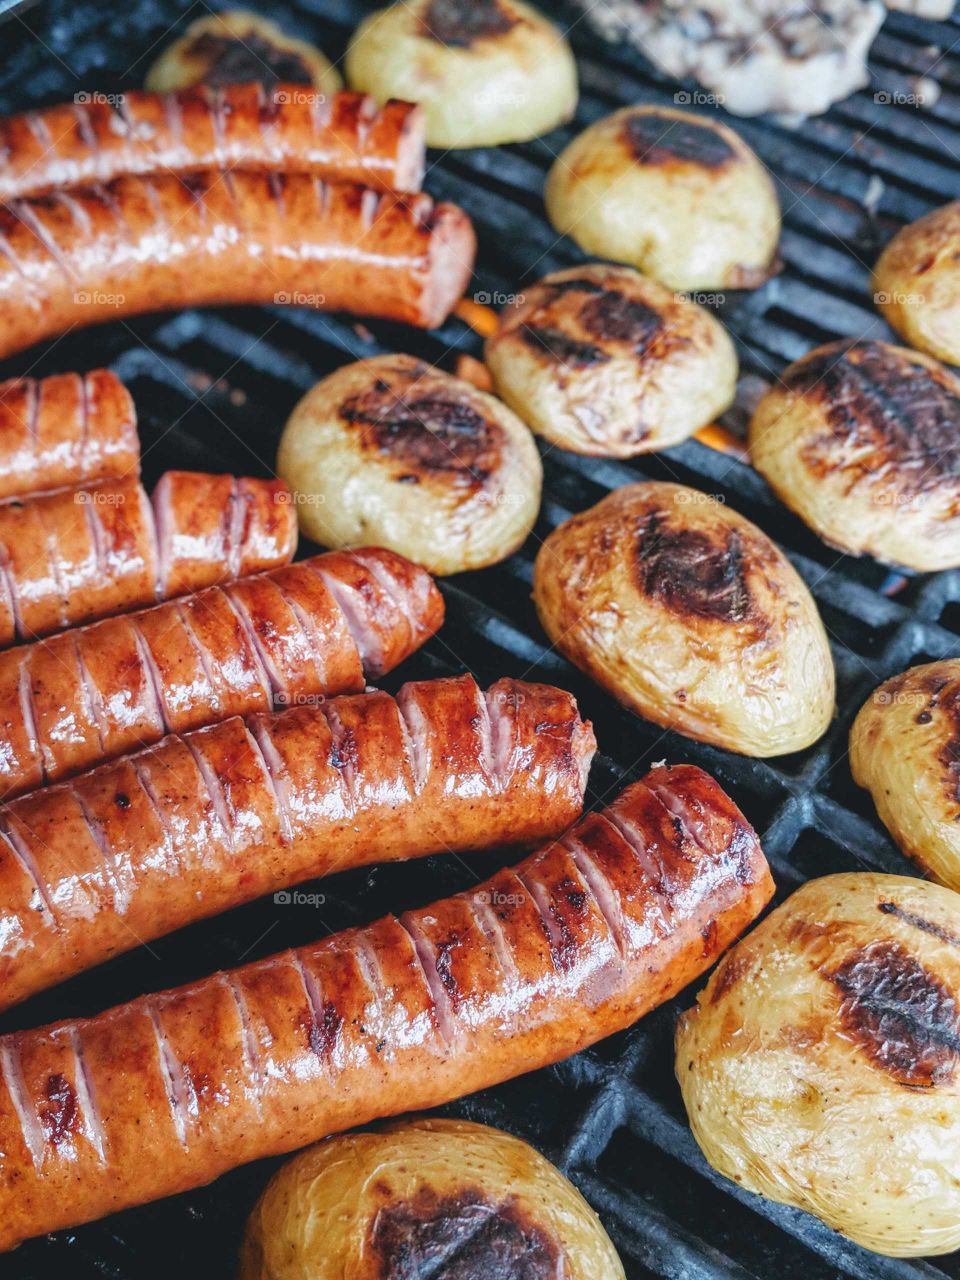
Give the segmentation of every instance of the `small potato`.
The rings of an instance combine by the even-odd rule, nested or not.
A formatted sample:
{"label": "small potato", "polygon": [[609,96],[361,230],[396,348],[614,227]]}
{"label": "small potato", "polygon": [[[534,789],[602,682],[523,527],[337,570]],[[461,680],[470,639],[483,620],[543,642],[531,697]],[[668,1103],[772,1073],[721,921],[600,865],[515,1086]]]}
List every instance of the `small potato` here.
{"label": "small potato", "polygon": [[717,120],[668,107],[626,107],[590,126],[569,144],[549,171],[545,189],[546,211],[554,228],[569,235],[589,254],[628,263],[671,288],[694,291],[757,288],[777,269],[775,260],[780,231],[780,211],[774,185],[758,157],[737,134]]}
{"label": "small potato", "polygon": [[334,548],[371,544],[391,548],[439,575],[479,568],[506,558],[525,540],[538,516],[543,468],[532,435],[512,411],[492,396],[409,355],[386,355],[344,366],[312,388],[292,411],[279,445],[277,469],[294,491],[302,531],[316,542]]}
{"label": "small potato", "polygon": [[559,651],[642,717],[695,738],[752,756],[769,757],[800,750],[820,738],[834,711],[834,669],[825,633],[810,593],[785,557],[761,530],[711,497],[679,485],[651,482],[625,486],[556,529],[542,546],[535,563],[534,600],[542,624]]}
{"label": "small potato", "polygon": [[548,132],[573,116],[578,98],[576,66],[570,47],[559,31],[534,9],[518,0],[405,0],[368,16],[355,32],[346,57],[346,76],[351,87],[371,94],[381,103],[392,96],[421,103],[427,115],[427,141],[431,146],[452,149],[495,145],[527,140]]}
{"label": "small potato", "polygon": [[239,1280],[412,1280],[416,1277],[460,1277],[464,1280],[624,1280],[623,1267],[596,1214],[568,1180],[528,1144],[495,1129],[464,1121],[424,1118],[330,1139],[293,1158],[274,1176],[250,1216],[241,1253]]}
{"label": "small potato", "polygon": [[324,54],[305,41],[288,36],[273,22],[254,13],[241,10],[230,10],[205,16],[191,23],[184,34],[167,47],[147,73],[144,87],[155,92],[171,92],[203,83],[213,86],[244,82],[260,82],[270,87],[280,82],[310,86],[328,95],[343,87],[341,78]]}
{"label": "small potato", "polygon": [[528,290],[502,318],[501,328],[486,344],[485,357],[498,393],[539,435],[574,452],[623,458],[672,446],[702,428],[730,406],[735,396],[738,363],[733,343],[723,326],[705,309],[627,267],[591,264],[552,274]]}
{"label": "small potato", "polygon": [[829,544],[854,555],[869,554],[882,561],[929,572],[960,565],[960,379],[937,362],[916,352],[874,341],[832,343],[816,349],[788,367],[758,405],[749,428],[750,459],[784,503]]}
{"label": "small potato", "polygon": [[950,363],[960,364],[960,201],[954,201],[933,211],[901,229],[887,245],[876,263],[872,283],[875,302],[892,328],[912,346]]}
{"label": "small potato", "polygon": [[960,896],[912,877],[849,872],[808,882],[730,951],[677,1029],[676,1071],[693,1133],[711,1165],[742,1187],[814,1214],[859,1244],[891,1257],[942,1254],[960,1248]]}
{"label": "small potato", "polygon": [[855,781],[871,793],[879,815],[900,848],[938,882],[956,890],[960,888],[960,659],[949,659],[918,666],[885,682],[873,693],[858,714],[850,733],[850,766]]}

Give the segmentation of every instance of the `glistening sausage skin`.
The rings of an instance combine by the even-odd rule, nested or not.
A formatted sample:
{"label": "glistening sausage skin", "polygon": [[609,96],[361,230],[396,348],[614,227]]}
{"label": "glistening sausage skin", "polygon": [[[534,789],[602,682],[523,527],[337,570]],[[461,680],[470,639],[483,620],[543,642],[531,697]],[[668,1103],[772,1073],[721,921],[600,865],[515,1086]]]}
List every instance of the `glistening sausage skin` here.
{"label": "glistening sausage skin", "polygon": [[773,886],[758,840],[742,815],[714,781],[694,767],[656,768],[599,815],[590,815],[566,836],[471,891],[182,988],[141,998],[88,1020],[72,1021],[0,1039],[0,1247],[205,1183],[238,1164],[289,1150],[375,1118],[430,1107],[558,1060],[634,1022],[709,967],[770,899]]}

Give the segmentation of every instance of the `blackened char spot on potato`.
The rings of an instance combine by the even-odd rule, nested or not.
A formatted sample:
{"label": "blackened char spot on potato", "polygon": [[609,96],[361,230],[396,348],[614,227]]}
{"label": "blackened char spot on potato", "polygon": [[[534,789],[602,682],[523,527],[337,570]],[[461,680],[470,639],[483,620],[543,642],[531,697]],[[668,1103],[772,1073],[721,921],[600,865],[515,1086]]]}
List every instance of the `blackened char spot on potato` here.
{"label": "blackened char spot on potato", "polygon": [[853,951],[841,965],[826,975],[841,993],[840,1016],[844,1032],[878,1067],[904,1086],[926,1088],[942,1085],[952,1078],[960,1058],[960,1015],[955,996],[939,977],[916,960],[906,949],[894,942],[878,941]]}
{"label": "blackened char spot on potato", "polygon": [[636,300],[630,299],[617,290],[609,290],[586,301],[581,307],[578,314],[580,321],[588,332],[601,341],[627,342],[640,354],[644,354],[663,329],[663,319],[657,311]]}
{"label": "blackened char spot on potato", "polygon": [[650,598],[658,600],[678,614],[732,623],[743,622],[751,615],[753,604],[745,573],[742,537],[738,530],[730,529],[711,537],[699,530],[671,527],[661,512],[653,511],[642,524],[636,546],[637,575],[641,591]]}
{"label": "blackened char spot on potato", "polygon": [[202,82],[214,86],[258,81],[268,87],[273,87],[279,81],[307,85],[313,83],[310,70],[302,56],[294,51],[278,48],[256,31],[248,31],[241,39],[204,32],[191,42],[187,51],[188,57],[200,59],[206,66]]}
{"label": "blackened char spot on potato", "polygon": [[523,325],[520,330],[521,335],[526,343],[534,349],[547,354],[550,358],[572,368],[585,368],[605,363],[610,359],[609,355],[596,345],[576,339],[553,327]]}
{"label": "blackened char spot on potato", "polygon": [[440,43],[453,47],[468,48],[477,40],[503,35],[509,32],[519,20],[504,10],[498,0],[431,0],[423,14],[420,21],[421,34]]}
{"label": "blackened char spot on potato", "polygon": [[59,1146],[70,1139],[76,1130],[79,1117],[78,1101],[74,1088],[64,1075],[57,1073],[49,1076],[44,1091],[45,1095],[38,1108],[38,1112],[43,1132],[47,1140],[55,1146]]}
{"label": "blackened char spot on potato", "polygon": [[441,1197],[425,1186],[409,1200],[383,1206],[372,1218],[369,1239],[371,1255],[377,1259],[377,1280],[504,1280],[552,1280],[566,1272],[566,1266],[556,1243],[512,1197],[494,1204],[479,1190],[466,1187],[457,1195]]}
{"label": "blackened char spot on potato", "polygon": [[885,900],[878,903],[878,909],[884,914],[891,915],[905,923],[950,945],[960,947],[960,935],[955,934],[940,925],[904,908],[892,901]]}
{"label": "blackened char spot on potato", "polygon": [[[867,472],[880,472],[895,463],[897,488],[907,497],[918,496],[948,484],[960,495],[960,399],[944,378],[936,377],[929,369],[878,343],[867,341],[845,347],[832,345],[806,359],[784,377],[786,387],[797,394],[814,396],[822,403],[833,436],[858,459],[856,466]],[[808,463],[816,469],[833,469],[837,463],[833,451],[812,442],[804,452]]]}
{"label": "blackened char spot on potato", "polygon": [[677,160],[718,169],[735,158],[734,148],[717,130],[707,125],[655,112],[629,115],[623,123],[627,144],[637,162],[650,165],[663,165]]}

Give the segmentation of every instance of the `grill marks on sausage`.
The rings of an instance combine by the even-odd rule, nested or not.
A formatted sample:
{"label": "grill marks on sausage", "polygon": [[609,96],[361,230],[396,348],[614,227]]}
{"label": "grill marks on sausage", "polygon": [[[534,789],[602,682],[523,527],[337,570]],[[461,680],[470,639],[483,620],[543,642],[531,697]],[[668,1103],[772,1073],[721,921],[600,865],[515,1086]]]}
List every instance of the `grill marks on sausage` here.
{"label": "grill marks on sausage", "polygon": [[639,163],[649,165],[665,165],[678,161],[715,169],[720,168],[735,159],[736,153],[733,147],[715,128],[665,113],[645,111],[627,116],[623,126],[624,140],[634,159]]}
{"label": "grill marks on sausage", "polygon": [[943,1085],[953,1078],[960,1058],[960,1013],[955,996],[938,976],[916,960],[904,947],[894,942],[878,941],[852,952],[839,967],[825,974],[841,994],[840,1015],[844,1031],[878,1068],[886,1072],[902,1085],[925,1088]]}
{"label": "grill marks on sausage", "polygon": [[553,1280],[566,1273],[568,1264],[555,1239],[543,1229],[513,1197],[494,1202],[482,1190],[466,1187],[456,1195],[441,1197],[424,1184],[411,1199],[388,1203],[374,1213],[369,1230],[369,1250],[375,1260],[376,1280],[458,1280]]}
{"label": "grill marks on sausage", "polygon": [[643,520],[636,542],[636,580],[642,593],[660,602],[677,614],[726,623],[741,623],[753,617],[755,609],[746,574],[743,534],[734,527],[711,535],[696,529],[674,527],[665,512],[653,511]]}
{"label": "grill marks on sausage", "polygon": [[208,85],[217,86],[247,82],[259,82],[269,89],[279,82],[308,85],[312,84],[311,72],[303,56],[294,50],[279,48],[260,33],[252,29],[245,32],[242,39],[205,32],[192,39],[182,55],[191,61],[195,59],[204,65],[203,82]]}
{"label": "grill marks on sausage", "polygon": [[77,1133],[80,1117],[78,1099],[72,1085],[62,1073],[56,1073],[47,1078],[44,1098],[38,1107],[38,1114],[45,1139],[54,1145],[59,1146],[72,1139]]}
{"label": "grill marks on sausage", "polygon": [[422,13],[419,23],[419,35],[454,48],[470,48],[476,41],[505,35],[522,20],[507,11],[497,0],[431,0]]}

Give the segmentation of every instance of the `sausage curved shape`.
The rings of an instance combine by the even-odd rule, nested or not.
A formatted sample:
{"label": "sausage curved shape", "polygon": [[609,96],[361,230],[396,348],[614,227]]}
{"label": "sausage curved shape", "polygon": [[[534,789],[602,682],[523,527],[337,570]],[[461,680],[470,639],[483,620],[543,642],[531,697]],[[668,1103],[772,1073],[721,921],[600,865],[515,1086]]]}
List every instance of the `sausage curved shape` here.
{"label": "sausage curved shape", "polygon": [[140,450],[133,401],[127,389],[111,371],[99,369],[83,375],[71,373],[39,379],[24,377],[0,383],[0,499],[59,487],[86,484],[113,477],[138,476],[140,468]]}
{"label": "sausage curved shape", "polygon": [[602,813],[588,816],[564,837],[469,892],[165,993],[146,996],[87,1020],[72,1020],[0,1040],[0,1247],[203,1184],[241,1163],[290,1150],[378,1117],[431,1107],[559,1060],[637,1020],[708,968],[769,901],[774,885],[750,824],[714,780],[694,767],[656,768]]}
{"label": "sausage curved shape", "polygon": [[122,177],[105,186],[65,190],[0,206],[0,359],[69,328],[152,311],[195,305],[279,303],[346,311],[429,327],[440,325],[463,294],[473,268],[475,237],[468,215],[452,204],[438,204],[422,194],[406,198],[308,177],[206,170],[187,177],[164,175]]}
{"label": "sausage curved shape", "polygon": [[103,482],[95,486],[55,491],[0,503],[0,647],[113,614],[119,613],[290,562],[297,545],[296,517],[287,488],[281,481],[186,472],[167,472],[158,483],[151,502],[141,484],[133,478]]}
{"label": "sausage curved shape", "polygon": [[347,91],[325,95],[296,84],[279,84],[268,90],[256,83],[209,87],[201,86],[167,94],[135,90],[116,95],[85,95],[89,98],[0,118],[0,203],[57,189],[107,182],[118,177],[172,171],[183,174],[203,169],[267,170],[282,173],[302,173],[399,192],[418,192],[422,181],[425,155],[425,121],[421,107],[392,99],[379,109],[371,96]]}
{"label": "sausage curved shape", "polygon": [[235,716],[293,706],[326,695],[356,692],[397,665],[440,628],[444,601],[427,572],[387,549],[369,548],[323,555],[143,611],[113,618],[0,654],[0,801],[8,799],[160,740],[167,733],[182,733]]}
{"label": "sausage curved shape", "polygon": [[0,807],[0,1009],[137,944],[296,882],[365,863],[542,839],[560,831],[579,814],[595,742],[571,695],[551,687],[501,679],[484,696],[472,677],[407,683],[395,698],[381,692],[342,697],[169,736],[155,747]]}

